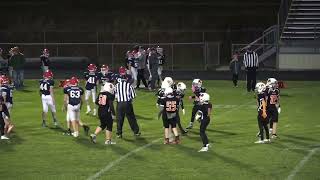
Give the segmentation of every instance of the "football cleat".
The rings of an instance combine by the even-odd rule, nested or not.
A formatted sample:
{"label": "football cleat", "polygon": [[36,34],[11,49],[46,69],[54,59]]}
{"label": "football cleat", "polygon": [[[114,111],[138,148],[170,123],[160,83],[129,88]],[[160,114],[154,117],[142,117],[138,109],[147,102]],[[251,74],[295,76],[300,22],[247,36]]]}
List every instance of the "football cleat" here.
{"label": "football cleat", "polygon": [[274,134],[270,137],[273,139],[275,139],[279,137],[275,134]]}
{"label": "football cleat", "polygon": [[209,148],[207,145],[206,147],[202,147],[198,152],[206,152],[210,149]]}
{"label": "football cleat", "polygon": [[257,144],[264,144],[264,141],[263,140],[259,140],[253,143]]}
{"label": "football cleat", "polygon": [[105,145],[113,145],[117,143],[110,140],[106,140],[105,143]]}
{"label": "football cleat", "polygon": [[90,137],[90,138],[92,142],[92,143],[96,143],[96,135],[95,134],[91,134]]}
{"label": "football cleat", "polygon": [[165,144],[170,144],[169,139],[170,138],[165,138],[164,143]]}
{"label": "football cleat", "polygon": [[271,143],[271,140],[269,139],[264,139],[264,143]]}
{"label": "football cleat", "polygon": [[139,132],[137,133],[133,134],[136,136],[141,136],[141,132]]}
{"label": "football cleat", "polygon": [[2,137],[1,135],[1,140],[9,140],[9,138],[3,135]]}

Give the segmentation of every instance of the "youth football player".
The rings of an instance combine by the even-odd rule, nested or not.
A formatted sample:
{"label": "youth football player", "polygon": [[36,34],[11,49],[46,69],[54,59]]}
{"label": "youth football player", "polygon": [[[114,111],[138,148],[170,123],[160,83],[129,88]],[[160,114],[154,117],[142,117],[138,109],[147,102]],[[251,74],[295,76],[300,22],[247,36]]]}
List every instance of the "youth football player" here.
{"label": "youth football player", "polygon": [[[256,141],[255,143],[261,144],[270,142],[268,125],[267,112],[267,106],[265,94],[266,87],[264,83],[260,82],[256,84],[256,88],[255,88],[257,95],[257,101],[258,109],[257,107],[258,112],[258,116],[257,117],[258,121],[258,125],[260,133],[260,140]],[[266,138],[267,139],[264,139],[264,132],[265,130]]]}
{"label": "youth football player", "polygon": [[0,96],[0,114],[3,114],[0,117],[0,139],[3,140],[7,140],[10,138],[8,137],[9,133],[7,132],[5,132],[5,123],[4,119],[7,118],[10,122],[10,114],[4,102],[4,100],[2,96]]}
{"label": "youth football player", "polygon": [[99,77],[97,71],[96,73],[97,68],[95,64],[89,64],[87,69],[89,70],[83,74],[86,80],[85,90],[86,88],[85,95],[85,99],[87,107],[86,115],[87,113],[88,115],[91,111],[91,109],[89,99],[91,95],[92,99],[93,104],[94,102],[93,114],[95,117],[96,113],[96,109],[95,104],[97,88],[97,84]]}
{"label": "youth football player", "polygon": [[266,91],[267,99],[267,112],[268,118],[270,122],[270,133],[272,133],[271,139],[272,138],[277,138],[277,126],[279,113],[281,112],[280,103],[280,91],[278,87],[278,83],[276,79],[274,78],[269,78],[267,81],[267,93]]}
{"label": "youth football player", "polygon": [[46,124],[47,114],[50,107],[50,109],[52,114],[53,120],[55,126],[59,126],[58,125],[56,114],[56,111],[54,95],[53,86],[54,88],[53,73],[49,70],[47,70],[47,71],[43,73],[43,80],[42,78],[39,82],[40,87],[39,85],[40,90],[39,91],[41,98],[43,107],[42,118],[42,126],[44,127],[48,126]]}
{"label": "youth football player", "polygon": [[[1,90],[1,94],[4,100],[4,102],[9,112],[10,113],[11,113],[11,109],[13,106],[13,90],[12,86],[8,85],[11,83],[9,83],[10,81],[8,77],[4,75],[1,75],[0,78]],[[14,126],[9,117],[5,117],[4,119],[5,123],[5,129],[6,133],[10,133],[14,127]]]}

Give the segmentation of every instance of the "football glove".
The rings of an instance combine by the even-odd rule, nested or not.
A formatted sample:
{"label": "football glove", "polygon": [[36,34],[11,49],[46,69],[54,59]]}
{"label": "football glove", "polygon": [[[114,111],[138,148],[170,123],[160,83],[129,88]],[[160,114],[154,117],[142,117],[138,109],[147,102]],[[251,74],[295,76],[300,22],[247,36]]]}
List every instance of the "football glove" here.
{"label": "football glove", "polygon": [[199,123],[201,120],[202,116],[202,112],[200,111],[198,111],[195,116],[195,118]]}
{"label": "football glove", "polygon": [[279,106],[278,109],[277,108],[279,115],[281,112],[281,108]]}

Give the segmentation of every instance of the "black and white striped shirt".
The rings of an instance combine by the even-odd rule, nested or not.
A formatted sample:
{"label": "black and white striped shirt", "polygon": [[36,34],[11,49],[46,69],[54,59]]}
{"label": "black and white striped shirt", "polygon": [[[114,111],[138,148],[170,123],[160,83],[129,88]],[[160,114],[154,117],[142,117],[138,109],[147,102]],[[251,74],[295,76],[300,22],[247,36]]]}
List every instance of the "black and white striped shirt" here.
{"label": "black and white striped shirt", "polygon": [[134,89],[131,84],[125,81],[121,81],[116,84],[116,94],[117,102],[129,102],[136,97],[136,94]]}
{"label": "black and white striped shirt", "polygon": [[258,66],[259,62],[258,60],[258,56],[256,52],[252,51],[253,52],[246,52],[244,55],[243,63],[244,63],[245,68],[259,67]]}

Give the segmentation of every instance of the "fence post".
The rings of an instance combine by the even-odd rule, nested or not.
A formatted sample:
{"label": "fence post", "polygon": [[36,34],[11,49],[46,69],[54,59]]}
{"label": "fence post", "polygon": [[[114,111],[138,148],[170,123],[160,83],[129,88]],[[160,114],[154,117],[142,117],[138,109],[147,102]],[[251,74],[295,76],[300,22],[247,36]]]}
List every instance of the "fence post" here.
{"label": "fence post", "polygon": [[172,60],[171,67],[171,71],[173,72],[174,59],[173,55],[174,57],[174,52],[173,43],[171,43],[171,49],[172,53],[171,62]]}
{"label": "fence post", "polygon": [[59,54],[59,45],[57,43],[56,48],[56,55],[58,58]]}
{"label": "fence post", "polygon": [[207,47],[208,47],[206,42],[205,41],[203,45],[203,49],[204,57],[203,55],[204,59],[204,70],[208,70],[208,66],[207,53]]}
{"label": "fence post", "polygon": [[99,33],[97,30],[96,35],[96,41],[97,55],[97,59],[99,56],[99,43],[98,45],[99,41]]}
{"label": "fence post", "polygon": [[112,42],[111,49],[111,53],[112,65],[113,70],[115,68],[114,65],[114,45]]}

